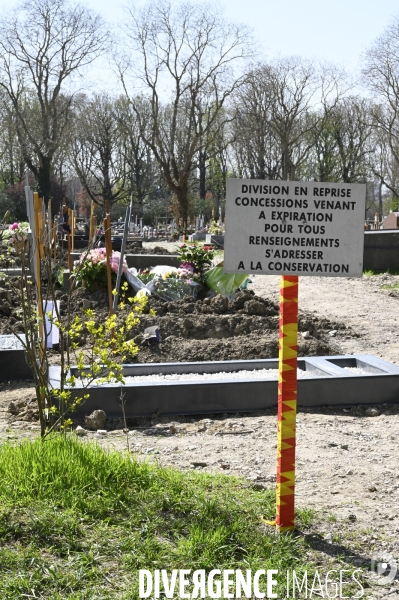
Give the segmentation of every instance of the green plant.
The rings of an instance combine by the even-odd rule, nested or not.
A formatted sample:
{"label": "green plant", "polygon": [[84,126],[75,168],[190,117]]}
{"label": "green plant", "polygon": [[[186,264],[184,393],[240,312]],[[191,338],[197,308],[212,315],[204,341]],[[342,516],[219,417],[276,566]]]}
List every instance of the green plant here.
{"label": "green plant", "polygon": [[217,224],[215,221],[212,221],[212,223],[210,227],[208,227],[208,232],[209,234],[218,235],[223,235],[224,232],[222,227],[218,225]]}
{"label": "green plant", "polygon": [[[130,330],[139,323],[138,314],[142,313],[147,301],[146,297],[128,298],[131,305],[128,312],[126,304],[122,303],[122,311],[118,314],[112,314],[104,322],[99,322],[93,310],[89,309],[83,311],[83,317],[77,316],[66,327],[61,320],[48,313],[50,321],[58,327],[63,340],[68,339],[69,343],[69,360],[64,364],[59,388],[50,388],[50,383],[41,390],[46,396],[48,409],[52,418],[45,429],[45,436],[57,428],[64,429],[72,424],[71,418],[65,418],[68,413],[73,412],[83,401],[89,397],[89,387],[95,380],[97,384],[115,382],[123,383],[123,369],[120,363],[126,361],[127,354],[131,357],[137,353],[138,348],[134,341],[128,339]],[[70,369],[71,357],[77,368],[77,375],[71,374]],[[83,335],[89,350],[80,350],[80,343]],[[83,384],[78,393],[73,393],[78,381]]]}
{"label": "green plant", "polygon": [[181,261],[182,261],[181,268],[190,268],[201,275],[211,266],[215,253],[212,245],[201,245],[197,243],[192,243],[188,244],[184,244],[177,247],[177,253]]}
{"label": "green plant", "polygon": [[147,268],[147,269],[139,271],[137,274],[137,276],[145,285],[155,277],[155,274],[151,272],[149,268]]}

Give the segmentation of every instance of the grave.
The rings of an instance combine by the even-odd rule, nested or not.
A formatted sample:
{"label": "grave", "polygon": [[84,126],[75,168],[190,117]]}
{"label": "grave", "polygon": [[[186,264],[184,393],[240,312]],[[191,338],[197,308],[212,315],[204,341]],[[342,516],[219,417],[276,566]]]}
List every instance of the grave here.
{"label": "grave", "polygon": [[[25,351],[21,342],[15,335],[0,335],[0,381],[20,380],[33,378],[32,371],[26,360]],[[20,334],[21,339],[26,340],[25,335]]]}
{"label": "grave", "polygon": [[[181,263],[181,259],[176,255],[166,255],[144,254],[125,254],[126,261],[129,268],[134,267],[138,270],[142,270],[159,265],[164,265],[178,268]],[[80,258],[81,253],[71,253],[72,264]]]}
{"label": "grave", "polygon": [[190,242],[201,241],[205,241],[207,233],[195,233],[188,236],[188,241]]}
{"label": "grave", "polygon": [[[124,365],[124,377],[160,374],[171,374],[235,372],[240,370],[253,371],[253,376],[240,379],[204,380],[154,381],[131,383],[122,386],[118,384],[90,385],[90,397],[74,414],[79,417],[101,408],[110,417],[121,417],[120,392],[124,392],[126,417],[149,415],[158,410],[162,414],[190,414],[246,412],[257,411],[276,406],[277,402],[277,381],[278,359],[263,360],[198,362],[194,363],[157,363]],[[336,356],[298,358],[298,369],[306,372],[306,377],[298,379],[298,405],[305,407],[331,406],[372,405],[399,402],[399,367],[370,355],[342,355]],[[51,384],[56,387],[60,379],[60,367],[52,366],[49,373]],[[254,379],[259,369],[272,369],[276,371],[275,378]],[[77,383],[72,395],[78,395],[81,384]],[[77,375],[77,367],[71,367],[71,375]]]}
{"label": "grave", "polygon": [[224,248],[224,240],[225,236],[223,235],[206,234],[205,240],[207,244],[211,244],[216,246],[217,247]]}

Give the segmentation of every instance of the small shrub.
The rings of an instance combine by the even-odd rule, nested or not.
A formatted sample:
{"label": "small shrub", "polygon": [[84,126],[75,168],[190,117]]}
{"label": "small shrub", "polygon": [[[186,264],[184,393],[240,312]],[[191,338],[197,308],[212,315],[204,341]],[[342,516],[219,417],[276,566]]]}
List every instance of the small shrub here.
{"label": "small shrub", "polygon": [[188,269],[188,268],[192,267],[194,273],[197,273],[202,276],[205,271],[211,266],[215,252],[212,245],[204,245],[202,246],[196,243],[191,243],[189,244],[184,244],[177,248],[177,253],[182,262],[181,267]]}

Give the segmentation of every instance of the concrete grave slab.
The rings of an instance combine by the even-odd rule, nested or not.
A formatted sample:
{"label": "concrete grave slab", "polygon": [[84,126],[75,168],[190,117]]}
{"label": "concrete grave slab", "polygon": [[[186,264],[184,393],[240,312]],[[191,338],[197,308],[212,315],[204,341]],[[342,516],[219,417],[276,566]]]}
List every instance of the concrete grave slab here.
{"label": "concrete grave slab", "polygon": [[[20,380],[33,378],[31,369],[26,360],[25,351],[21,342],[15,335],[0,335],[0,381]],[[25,341],[25,335],[19,336]]]}
{"label": "concrete grave slab", "polygon": [[[234,379],[196,381],[190,380],[129,383],[123,386],[119,384],[94,385],[90,387],[90,397],[78,410],[77,416],[87,414],[96,409],[102,409],[111,417],[122,416],[119,393],[124,392],[126,416],[130,417],[150,415],[157,410],[164,414],[182,414],[248,412],[260,410],[277,405],[277,378],[257,380],[247,377],[240,380]],[[324,406],[374,405],[399,402],[399,367],[370,355],[345,355],[337,356],[299,358],[298,368],[307,372],[307,378],[298,379],[298,405],[310,407]],[[131,376],[174,373],[213,373],[246,370],[275,369],[277,375],[278,359],[200,362],[194,363],[124,364],[124,376]],[[56,388],[60,378],[60,367],[50,367],[50,382]],[[73,393],[77,396],[82,386],[78,383]],[[72,374],[77,375],[77,368],[71,368]]]}

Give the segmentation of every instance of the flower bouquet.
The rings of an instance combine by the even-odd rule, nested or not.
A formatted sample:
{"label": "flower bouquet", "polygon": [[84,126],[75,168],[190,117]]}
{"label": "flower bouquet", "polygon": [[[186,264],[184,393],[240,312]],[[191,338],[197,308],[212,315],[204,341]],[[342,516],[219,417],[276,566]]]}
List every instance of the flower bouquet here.
{"label": "flower bouquet", "polygon": [[200,288],[200,279],[199,275],[194,273],[192,269],[184,268],[177,269],[173,267],[160,265],[154,268],[138,271],[134,268],[126,270],[125,275],[133,289],[140,295],[145,294],[149,295],[154,294],[167,301],[171,301],[181,299],[186,296],[196,297],[197,293]]}
{"label": "flower bouquet", "polygon": [[[79,260],[75,261],[73,274],[75,278],[76,283],[84,283],[86,287],[89,291],[94,291],[99,288],[107,288],[107,282],[106,252],[105,248],[98,248],[82,253]],[[111,256],[110,263],[111,269],[114,273],[118,273],[120,258],[120,252],[113,251]],[[124,259],[123,266],[123,271],[127,270],[127,264]]]}
{"label": "flower bouquet", "polygon": [[13,244],[16,252],[20,252],[25,249],[30,229],[28,222],[15,222],[6,230],[5,235],[5,240],[9,242],[10,245]]}
{"label": "flower bouquet", "polygon": [[188,244],[184,244],[176,248],[177,253],[182,261],[181,268],[190,269],[195,273],[202,276],[206,270],[210,268],[215,253],[212,245],[202,245],[195,243]]}

